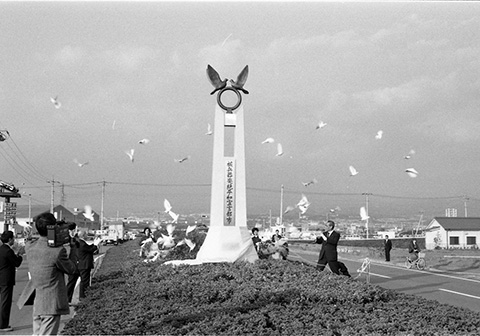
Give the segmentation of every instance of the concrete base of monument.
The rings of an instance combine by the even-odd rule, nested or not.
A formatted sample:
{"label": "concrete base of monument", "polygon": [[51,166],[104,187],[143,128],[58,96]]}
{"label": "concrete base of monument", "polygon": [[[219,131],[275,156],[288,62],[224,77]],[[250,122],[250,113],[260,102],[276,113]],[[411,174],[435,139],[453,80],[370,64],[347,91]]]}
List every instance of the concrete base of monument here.
{"label": "concrete base of monument", "polygon": [[253,262],[258,259],[258,256],[251,239],[250,231],[244,226],[210,226],[204,242],[197,255],[196,259],[188,260],[180,260],[170,261],[166,263],[173,265],[186,264],[193,265],[205,263],[233,262],[238,261],[244,261]]}

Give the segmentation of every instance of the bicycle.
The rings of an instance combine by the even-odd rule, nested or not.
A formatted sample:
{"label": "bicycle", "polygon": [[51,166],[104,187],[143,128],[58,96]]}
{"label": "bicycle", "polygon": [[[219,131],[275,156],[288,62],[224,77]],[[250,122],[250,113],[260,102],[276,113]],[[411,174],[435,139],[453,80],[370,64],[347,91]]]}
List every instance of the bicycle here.
{"label": "bicycle", "polygon": [[419,254],[418,252],[418,257],[416,260],[412,261],[411,261],[409,257],[406,257],[406,260],[405,265],[407,269],[411,269],[411,268],[415,267],[420,270],[424,270],[426,268],[425,253],[420,252]]}

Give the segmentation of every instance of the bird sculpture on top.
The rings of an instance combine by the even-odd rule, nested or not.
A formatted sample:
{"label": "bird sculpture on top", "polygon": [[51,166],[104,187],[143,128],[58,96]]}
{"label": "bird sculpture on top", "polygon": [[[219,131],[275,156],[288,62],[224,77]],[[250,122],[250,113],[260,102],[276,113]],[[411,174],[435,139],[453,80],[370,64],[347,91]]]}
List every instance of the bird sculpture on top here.
{"label": "bird sculpture on top", "polygon": [[[222,80],[219,74],[214,68],[209,65],[208,64],[206,69],[207,75],[212,85],[213,85],[214,89],[210,94],[212,95],[216,92],[225,88],[229,79],[226,78]],[[246,94],[250,94],[244,87],[245,84],[248,77],[248,65],[244,67],[244,68],[237,77],[236,81],[230,78],[231,87],[237,90],[241,91]]]}
{"label": "bird sculpture on top", "polygon": [[216,92],[226,87],[227,83],[227,78],[223,79],[224,80],[221,79],[219,74],[218,73],[214,68],[209,65],[207,65],[207,75],[211,83],[214,87],[214,90],[209,94],[213,95]]}
{"label": "bird sculpture on top", "polygon": [[248,77],[248,66],[247,64],[238,76],[236,81],[235,81],[232,79],[230,79],[230,82],[233,88],[234,88],[241,91],[246,94],[249,94],[249,92],[245,89],[243,87],[245,84]]}

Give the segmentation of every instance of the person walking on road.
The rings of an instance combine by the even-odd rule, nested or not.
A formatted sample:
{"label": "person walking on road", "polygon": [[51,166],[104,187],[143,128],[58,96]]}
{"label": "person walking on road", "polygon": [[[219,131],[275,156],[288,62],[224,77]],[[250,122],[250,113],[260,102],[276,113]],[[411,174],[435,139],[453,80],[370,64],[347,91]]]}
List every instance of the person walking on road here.
{"label": "person walking on road", "polygon": [[320,252],[318,261],[316,266],[318,270],[323,271],[327,264],[327,262],[332,272],[336,274],[340,274],[339,270],[337,246],[338,242],[340,238],[340,234],[334,230],[335,224],[333,221],[329,220],[327,223],[328,230],[320,235],[321,236],[316,237],[315,243],[323,245]]}
{"label": "person walking on road", "polygon": [[385,259],[388,263],[390,260],[390,252],[392,248],[392,244],[391,240],[390,240],[388,235],[385,235],[384,245],[385,255]]}
{"label": "person walking on road", "polygon": [[30,303],[34,294],[33,313],[33,335],[57,335],[60,325],[61,319],[61,315],[68,315],[70,312],[68,302],[67,290],[65,282],[65,274],[73,274],[76,270],[76,266],[68,257],[66,249],[62,246],[52,247],[48,245],[47,232],[48,234],[47,225],[56,225],[56,219],[53,214],[47,212],[39,215],[35,218],[35,222],[36,228],[40,237],[35,241],[26,242],[26,253],[28,261],[28,269],[31,275],[31,278],[24,289],[19,298],[17,304],[20,309],[25,305]]}
{"label": "person walking on road", "polygon": [[13,328],[9,325],[13,294],[13,291],[15,283],[16,268],[20,266],[23,260],[21,255],[21,251],[17,254],[11,247],[13,246],[15,241],[13,231],[4,231],[0,237],[2,244],[0,247],[0,332],[6,332],[13,331]]}

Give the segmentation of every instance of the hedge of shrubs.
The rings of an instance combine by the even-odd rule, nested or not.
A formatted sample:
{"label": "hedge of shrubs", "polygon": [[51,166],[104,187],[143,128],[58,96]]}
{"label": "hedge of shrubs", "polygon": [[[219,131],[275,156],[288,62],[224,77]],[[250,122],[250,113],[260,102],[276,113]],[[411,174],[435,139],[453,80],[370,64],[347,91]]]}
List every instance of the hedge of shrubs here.
{"label": "hedge of shrubs", "polygon": [[[295,262],[271,259],[258,261],[254,263],[221,263],[174,267],[162,264],[164,260],[145,264],[138,255],[138,242],[131,241],[108,250],[89,290],[86,297],[76,309],[76,313],[61,332],[65,335],[404,335],[478,335],[480,328],[480,314],[472,311],[401,293],[326,272],[318,272],[315,268]],[[180,253],[172,253],[171,258],[178,258]]]}

